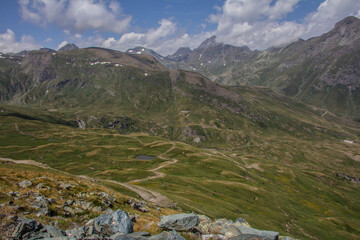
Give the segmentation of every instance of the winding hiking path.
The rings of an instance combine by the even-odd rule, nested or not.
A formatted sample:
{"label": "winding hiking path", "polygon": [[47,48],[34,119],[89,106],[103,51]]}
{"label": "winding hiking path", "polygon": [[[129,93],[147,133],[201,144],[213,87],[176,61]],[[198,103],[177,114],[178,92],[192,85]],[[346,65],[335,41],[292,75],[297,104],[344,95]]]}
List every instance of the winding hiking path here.
{"label": "winding hiking path", "polygon": [[[158,206],[163,207],[170,207],[175,205],[170,199],[163,195],[155,191],[149,190],[142,187],[136,185],[132,185],[128,183],[123,183],[112,180],[102,180],[103,181],[113,183],[124,187],[136,193],[145,200],[153,203]],[[80,178],[84,178],[88,180],[93,181],[91,180],[99,181],[100,179],[93,178],[88,176],[80,175],[75,175],[59,170],[52,168],[45,164],[32,160],[17,160],[8,158],[4,158],[0,157],[0,161],[9,163],[18,164],[22,164],[39,167],[48,170],[52,170],[76,177]],[[168,165],[173,164],[171,163],[166,164],[164,163],[157,168],[151,170],[155,171],[158,170]],[[163,173],[159,173],[156,178],[167,176]],[[138,180],[142,181],[149,180],[146,178]]]}
{"label": "winding hiking path", "polygon": [[15,163],[16,164],[20,164],[36,166],[44,169],[47,169],[56,170],[52,168],[46,164],[41,163],[33,160],[16,160],[8,158],[4,158],[0,157],[0,161],[7,162]]}
{"label": "winding hiking path", "polygon": [[155,174],[153,175],[155,176],[150,176],[145,178],[133,180],[127,183],[137,183],[153,179],[160,178],[167,176],[168,175],[162,172],[159,172],[159,170],[173,164],[177,163],[179,161],[176,159],[170,159],[163,156],[175,148],[175,143],[171,143],[172,145],[172,147],[165,152],[157,156],[159,158],[167,161],[159,165],[158,167],[148,170],[149,171]]}
{"label": "winding hiking path", "polygon": [[157,156],[159,158],[167,161],[161,164],[157,167],[149,170],[147,170],[155,174],[153,175],[155,176],[150,176],[145,178],[133,180],[126,183],[123,183],[111,180],[107,180],[105,181],[120,185],[127,188],[132,191],[133,191],[139,195],[145,200],[153,203],[161,207],[168,207],[176,205],[170,199],[163,195],[155,191],[147,189],[143,187],[136,185],[132,184],[137,183],[153,179],[162,178],[166,176],[167,176],[167,174],[159,171],[161,169],[173,164],[177,163],[179,161],[176,159],[170,159],[163,156],[168,153],[174,149],[175,147],[175,143],[171,142],[172,145],[168,150],[161,154]]}
{"label": "winding hiking path", "polygon": [[[147,189],[143,187],[134,184],[145,181],[158,178],[162,178],[168,175],[160,171],[161,169],[178,162],[178,159],[169,159],[164,156],[175,148],[175,143],[170,141],[171,146],[169,149],[157,156],[157,158],[162,159],[167,161],[154,168],[147,171],[151,171],[155,175],[144,178],[134,180],[125,183],[119,182],[112,180],[108,180],[98,179],[87,176],[81,176],[75,175],[59,170],[52,168],[46,164],[41,163],[30,159],[26,160],[17,160],[8,158],[4,158],[0,157],[0,161],[17,164],[22,164],[36,166],[44,169],[53,170],[77,177],[82,178],[86,178],[90,180],[110,182],[111,183],[120,185],[136,193],[140,196],[145,200],[153,203],[158,206],[163,207],[168,207],[176,205],[170,199],[163,195],[155,191]],[[22,135],[30,135],[21,131],[15,122],[15,128],[17,132]],[[137,141],[142,145],[144,145],[144,143],[134,135],[133,139]],[[149,144],[155,144],[154,143]]]}

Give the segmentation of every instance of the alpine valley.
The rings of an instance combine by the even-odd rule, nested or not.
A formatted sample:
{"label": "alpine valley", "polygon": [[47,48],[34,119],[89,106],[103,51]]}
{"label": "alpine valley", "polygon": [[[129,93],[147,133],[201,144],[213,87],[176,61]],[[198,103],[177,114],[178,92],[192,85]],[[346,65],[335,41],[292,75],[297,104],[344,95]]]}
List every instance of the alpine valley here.
{"label": "alpine valley", "polygon": [[[99,215],[100,211],[77,211],[75,206],[85,191],[95,207],[122,208],[138,214],[134,228],[139,231],[148,231],[153,234],[160,233],[160,228],[151,227],[151,222],[160,221],[160,215],[187,212],[205,215],[213,219],[229,219],[245,218],[253,228],[277,231],[282,236],[291,236],[297,239],[360,239],[360,141],[360,20],[354,17],[347,17],[326,34],[305,41],[300,39],[286,46],[272,48],[262,51],[218,43],[215,36],[208,39],[195,49],[181,48],[172,55],[164,57],[149,49],[138,47],[125,52],[93,47],[80,49],[72,43],[57,51],[50,49],[0,55],[0,198],[2,219],[10,213],[48,223],[56,221],[63,230],[78,226]],[[34,193],[54,199],[46,212],[25,200]],[[198,228],[196,233],[182,234],[188,239],[199,239],[205,228]],[[46,191],[46,186],[34,185],[44,178],[48,186],[62,191]],[[230,227],[209,233],[231,236]],[[130,198],[146,200],[146,204],[135,205]],[[104,202],[110,194],[113,198],[110,205]],[[138,210],[148,203],[148,211]]]}

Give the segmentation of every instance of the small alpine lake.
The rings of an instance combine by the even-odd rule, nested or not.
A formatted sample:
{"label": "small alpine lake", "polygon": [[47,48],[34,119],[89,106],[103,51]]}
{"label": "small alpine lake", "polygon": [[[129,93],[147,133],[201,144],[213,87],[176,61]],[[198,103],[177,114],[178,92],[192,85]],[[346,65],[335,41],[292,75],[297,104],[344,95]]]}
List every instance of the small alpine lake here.
{"label": "small alpine lake", "polygon": [[134,159],[141,160],[151,160],[155,158],[156,158],[156,156],[146,155],[138,155],[134,157],[136,158]]}

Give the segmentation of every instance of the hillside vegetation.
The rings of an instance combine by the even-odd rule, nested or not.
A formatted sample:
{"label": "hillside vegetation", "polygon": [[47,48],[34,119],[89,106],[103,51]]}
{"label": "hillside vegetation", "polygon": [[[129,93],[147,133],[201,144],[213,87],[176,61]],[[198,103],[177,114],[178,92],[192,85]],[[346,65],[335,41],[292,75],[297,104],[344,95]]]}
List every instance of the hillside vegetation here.
{"label": "hillside vegetation", "polygon": [[[360,231],[359,200],[359,123],[343,119],[324,110],[304,104],[263,87],[229,87],[216,83],[197,73],[180,70],[168,70],[154,58],[148,55],[134,56],[106,49],[90,48],[55,53],[40,51],[31,52],[25,57],[0,59],[2,75],[0,90],[2,102],[0,106],[0,156],[10,169],[15,160],[30,160],[42,167],[39,171],[59,171],[74,177],[81,175],[93,178],[100,184],[126,195],[143,198],[157,205],[185,211],[193,211],[214,218],[233,218],[244,217],[253,226],[260,229],[276,229],[283,235],[289,235],[303,239],[359,239]],[[138,159],[139,155],[154,157],[147,160]],[[17,173],[2,171],[6,177]]]}

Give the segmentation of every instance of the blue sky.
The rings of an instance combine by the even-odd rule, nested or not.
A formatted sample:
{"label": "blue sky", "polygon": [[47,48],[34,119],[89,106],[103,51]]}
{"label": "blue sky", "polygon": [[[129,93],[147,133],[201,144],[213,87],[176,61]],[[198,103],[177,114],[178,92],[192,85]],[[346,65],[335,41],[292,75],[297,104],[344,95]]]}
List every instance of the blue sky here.
{"label": "blue sky", "polygon": [[185,0],[18,0],[0,1],[0,52],[17,52],[26,49],[30,50],[45,47],[56,49],[69,42],[73,42],[81,47],[96,46],[105,47],[124,51],[129,48],[140,45],[153,49],[163,55],[171,54],[183,46],[194,48],[207,38],[213,35],[217,35],[217,41],[240,46],[246,45],[253,49],[265,49],[272,46],[285,44],[300,38],[306,39],[327,32],[340,20],[349,15],[360,17],[360,0],[354,0]]}

